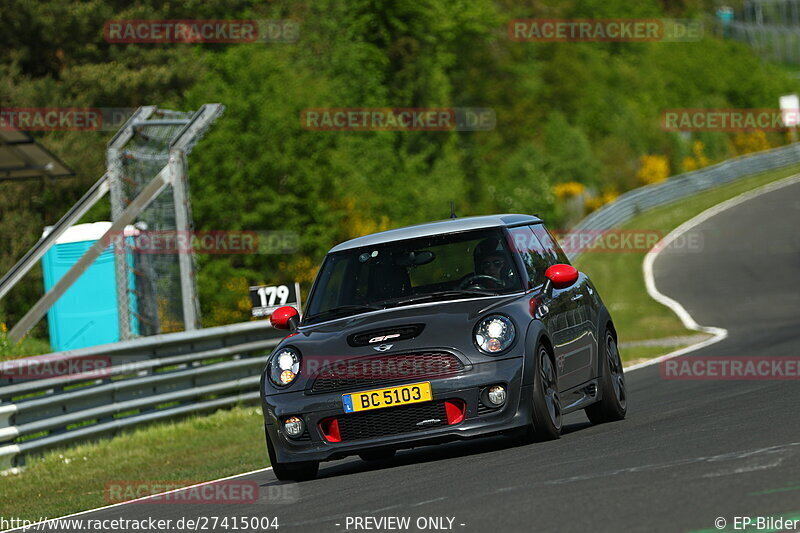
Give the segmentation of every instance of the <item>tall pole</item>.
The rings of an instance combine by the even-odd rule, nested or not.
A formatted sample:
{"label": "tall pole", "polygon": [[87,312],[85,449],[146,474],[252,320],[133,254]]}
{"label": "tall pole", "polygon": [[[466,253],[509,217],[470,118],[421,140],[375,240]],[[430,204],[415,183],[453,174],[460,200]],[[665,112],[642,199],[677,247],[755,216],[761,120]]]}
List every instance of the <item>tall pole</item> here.
{"label": "tall pole", "polygon": [[168,165],[172,180],[176,227],[176,242],[190,243],[185,248],[177,245],[184,327],[187,331],[199,328],[199,301],[196,290],[194,255],[191,245],[193,228],[188,187],[186,156],[183,150],[173,147],[170,152]]}

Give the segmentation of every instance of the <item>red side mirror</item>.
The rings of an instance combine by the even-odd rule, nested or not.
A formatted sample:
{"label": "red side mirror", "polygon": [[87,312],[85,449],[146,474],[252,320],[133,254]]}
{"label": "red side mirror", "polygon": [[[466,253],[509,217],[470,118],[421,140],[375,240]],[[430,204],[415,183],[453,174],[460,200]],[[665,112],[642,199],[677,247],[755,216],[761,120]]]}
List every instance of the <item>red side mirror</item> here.
{"label": "red side mirror", "polygon": [[577,281],[579,273],[574,267],[566,264],[557,264],[549,267],[545,272],[545,277],[552,282],[553,286],[557,289],[561,289],[566,288],[572,285]]}
{"label": "red side mirror", "polygon": [[275,329],[294,329],[292,322],[294,323],[295,328],[299,318],[298,310],[291,306],[283,306],[275,310],[270,317],[270,322]]}

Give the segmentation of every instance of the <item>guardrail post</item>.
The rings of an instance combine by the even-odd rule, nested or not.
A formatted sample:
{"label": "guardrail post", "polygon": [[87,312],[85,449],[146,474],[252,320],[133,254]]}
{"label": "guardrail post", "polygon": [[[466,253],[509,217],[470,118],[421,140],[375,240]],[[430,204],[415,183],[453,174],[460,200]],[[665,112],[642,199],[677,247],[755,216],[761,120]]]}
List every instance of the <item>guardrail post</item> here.
{"label": "guardrail post", "polygon": [[5,405],[0,405],[0,430],[7,427],[11,426],[13,423],[12,419],[17,411],[17,406],[14,404],[9,404]]}
{"label": "guardrail post", "polygon": [[9,469],[13,467],[16,456],[20,454],[20,448],[16,445],[11,445],[7,446],[0,447],[0,470],[5,470]]}

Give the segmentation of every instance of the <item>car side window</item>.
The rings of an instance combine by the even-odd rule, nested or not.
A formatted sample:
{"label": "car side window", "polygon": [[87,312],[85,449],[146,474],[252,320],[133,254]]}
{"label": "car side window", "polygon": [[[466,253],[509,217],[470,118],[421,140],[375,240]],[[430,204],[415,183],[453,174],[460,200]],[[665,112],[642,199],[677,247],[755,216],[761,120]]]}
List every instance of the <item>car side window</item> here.
{"label": "car side window", "polygon": [[548,258],[550,265],[559,263],[564,264],[570,264],[567,256],[557,242],[548,231],[543,224],[537,224],[530,227],[533,232],[536,236],[544,249],[544,253]]}
{"label": "car side window", "polygon": [[543,284],[545,279],[544,272],[550,264],[545,248],[529,226],[521,227],[509,229],[514,248],[522,260],[528,275],[531,287],[535,287]]}

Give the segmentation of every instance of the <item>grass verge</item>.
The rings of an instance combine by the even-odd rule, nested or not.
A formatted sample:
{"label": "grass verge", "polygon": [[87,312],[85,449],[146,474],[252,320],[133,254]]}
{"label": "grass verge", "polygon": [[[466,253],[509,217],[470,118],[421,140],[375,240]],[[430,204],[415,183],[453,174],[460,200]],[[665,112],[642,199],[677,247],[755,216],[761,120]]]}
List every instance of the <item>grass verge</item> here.
{"label": "grass verge", "polygon": [[229,410],[221,410],[211,415],[194,417],[171,423],[164,423],[143,427],[108,440],[78,445],[67,449],[49,452],[42,456],[29,459],[27,466],[18,473],[0,477],[3,516],[31,520],[47,517],[53,518],[114,503],[105,489],[108,483],[153,483],[155,487],[161,482],[203,482],[265,467],[269,465],[265,446],[263,419],[259,407],[239,407]]}
{"label": "grass verge", "polygon": [[7,328],[5,323],[0,322],[0,361],[16,359],[29,356],[50,353],[51,349],[49,342],[43,339],[31,338],[24,338],[17,343],[13,343],[7,336]]}
{"label": "grass verge", "polygon": [[[621,342],[628,342],[691,335],[697,333],[686,329],[676,315],[668,308],[651,299],[646,291],[642,270],[645,252],[627,252],[623,253],[586,253],[576,261],[576,266],[591,277],[613,317]],[[681,224],[717,204],[756,188],[800,172],[800,165],[773,171],[757,174],[661,207],[644,212],[627,222],[621,229],[657,231],[664,236]],[[656,357],[680,348],[675,346],[654,347],[650,346],[628,347],[622,351],[623,361],[629,362]]]}

